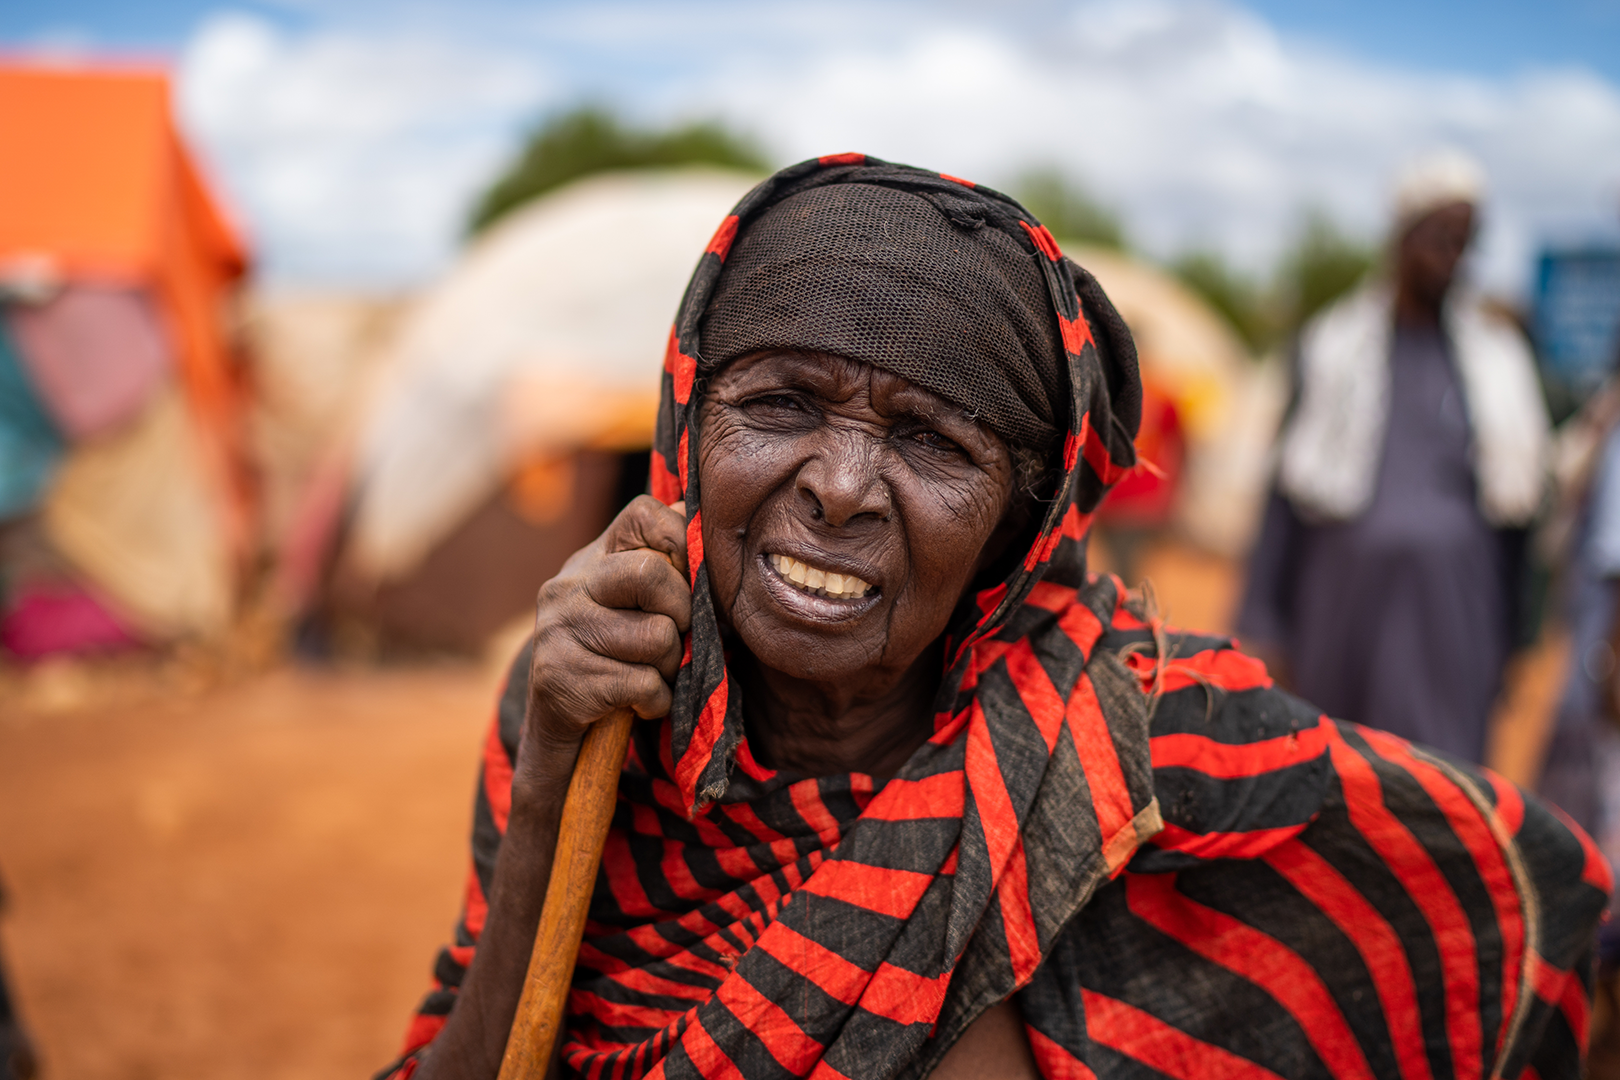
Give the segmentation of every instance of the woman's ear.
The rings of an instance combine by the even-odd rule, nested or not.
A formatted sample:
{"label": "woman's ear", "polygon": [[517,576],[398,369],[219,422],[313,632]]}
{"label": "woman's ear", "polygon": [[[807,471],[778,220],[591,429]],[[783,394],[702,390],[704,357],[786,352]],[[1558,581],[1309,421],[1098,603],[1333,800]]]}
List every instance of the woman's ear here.
{"label": "woman's ear", "polygon": [[1011,574],[1013,561],[1022,561],[1025,549],[1016,545],[1020,539],[1033,543],[1032,526],[1039,518],[1042,504],[1036,496],[1015,483],[1009,505],[995,529],[982,547],[971,580],[970,589],[976,590],[999,583]]}

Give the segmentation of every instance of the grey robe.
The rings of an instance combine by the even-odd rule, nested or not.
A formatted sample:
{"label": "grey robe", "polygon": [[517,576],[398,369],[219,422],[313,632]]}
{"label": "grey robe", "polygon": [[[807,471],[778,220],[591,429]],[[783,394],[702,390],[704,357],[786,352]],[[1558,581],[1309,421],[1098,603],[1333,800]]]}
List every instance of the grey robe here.
{"label": "grey robe", "polygon": [[1483,759],[1486,723],[1512,641],[1517,571],[1513,540],[1488,524],[1478,508],[1465,401],[1441,330],[1398,327],[1391,348],[1389,417],[1373,502],[1363,514],[1350,521],[1313,524],[1303,521],[1284,497],[1273,494],[1252,562],[1237,632],[1251,642],[1280,649],[1290,663],[1294,690],[1336,718],[1371,725],[1475,762]]}

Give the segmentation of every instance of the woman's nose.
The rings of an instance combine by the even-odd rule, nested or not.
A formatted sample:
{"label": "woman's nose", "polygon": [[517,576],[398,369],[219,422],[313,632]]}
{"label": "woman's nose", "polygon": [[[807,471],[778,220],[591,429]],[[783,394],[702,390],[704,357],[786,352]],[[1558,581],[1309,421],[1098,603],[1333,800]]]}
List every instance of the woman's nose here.
{"label": "woman's nose", "polygon": [[830,438],[801,468],[798,477],[798,490],[810,504],[811,514],[831,526],[842,527],[867,514],[878,520],[888,520],[892,503],[879,466],[879,450],[861,437]]}

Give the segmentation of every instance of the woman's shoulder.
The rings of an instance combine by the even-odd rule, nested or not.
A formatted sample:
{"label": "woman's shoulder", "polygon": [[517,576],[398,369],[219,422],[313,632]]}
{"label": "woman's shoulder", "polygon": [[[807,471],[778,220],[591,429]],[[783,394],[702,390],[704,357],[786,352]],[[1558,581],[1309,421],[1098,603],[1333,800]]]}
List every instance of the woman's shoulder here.
{"label": "woman's shoulder", "polygon": [[1232,859],[1267,860],[1296,839],[1346,870],[1376,862],[1408,891],[1444,887],[1459,896],[1458,918],[1476,919],[1467,896],[1492,897],[1495,907],[1523,902],[1537,912],[1544,958],[1566,969],[1580,949],[1579,937],[1590,932],[1612,886],[1609,868],[1589,837],[1564,816],[1487,769],[1449,757],[1379,730],[1329,718],[1316,707],[1274,685],[1261,662],[1240,652],[1231,638],[1175,632],[1126,613],[1099,643],[1097,654],[1111,656],[1133,674],[1149,702],[1151,755],[1155,792],[1166,828],[1141,849],[1130,865],[1134,872],[1170,872]]}
{"label": "woman's shoulder", "polygon": [[1099,643],[1094,662],[1118,664],[1133,677],[1148,706],[1150,761],[1164,829],[1137,854],[1133,870],[1168,871],[1217,859],[1261,857],[1268,848],[1299,833],[1318,815],[1331,790],[1331,723],[1316,708],[1276,687],[1262,662],[1240,651],[1232,638],[1166,629],[1139,612],[1126,611]]}

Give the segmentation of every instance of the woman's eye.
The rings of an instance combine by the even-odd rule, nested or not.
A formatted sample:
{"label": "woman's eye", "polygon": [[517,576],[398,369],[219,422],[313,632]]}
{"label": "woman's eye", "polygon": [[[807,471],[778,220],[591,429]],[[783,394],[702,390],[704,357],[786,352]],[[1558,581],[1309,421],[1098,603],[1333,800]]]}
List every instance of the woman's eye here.
{"label": "woman's eye", "polygon": [[799,430],[808,424],[816,423],[819,415],[814,404],[802,395],[789,392],[785,393],[763,393],[747,398],[740,403],[740,409],[746,415],[752,418],[752,422],[769,426],[786,426],[794,430]]}
{"label": "woman's eye", "polygon": [[922,430],[913,434],[912,438],[931,449],[946,452],[959,452],[960,448],[957,443],[933,430]]}
{"label": "woman's eye", "polygon": [[773,409],[797,410],[802,408],[802,404],[796,396],[785,394],[767,394],[748,399],[747,405],[760,406]]}

